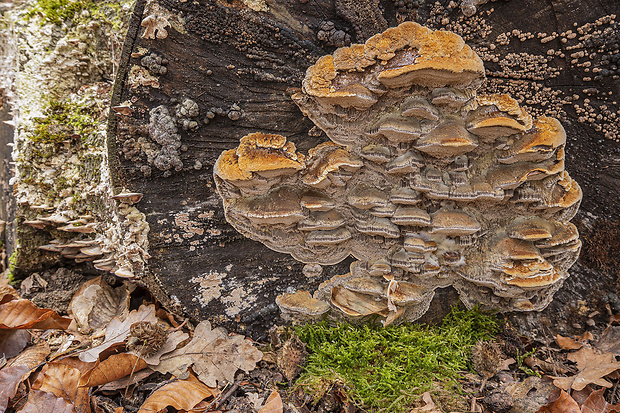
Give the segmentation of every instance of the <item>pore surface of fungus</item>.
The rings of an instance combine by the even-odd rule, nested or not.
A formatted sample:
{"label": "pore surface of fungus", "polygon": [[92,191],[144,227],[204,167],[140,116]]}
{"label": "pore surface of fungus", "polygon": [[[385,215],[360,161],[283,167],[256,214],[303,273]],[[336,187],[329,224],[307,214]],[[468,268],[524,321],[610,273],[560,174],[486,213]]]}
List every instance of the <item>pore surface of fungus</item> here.
{"label": "pore surface of fungus", "polygon": [[477,304],[503,311],[544,309],[563,282],[581,247],[576,228],[570,222],[581,201],[581,188],[564,170],[565,131],[556,119],[545,117],[534,119],[508,95],[476,95],[476,90],[485,78],[481,59],[454,33],[430,30],[410,21],[370,38],[365,44],[341,48],[317,61],[307,72],[300,92],[292,97],[299,107],[332,140],[310,150],[307,156],[295,152],[294,145],[281,136],[256,133],[242,138],[239,147],[223,152],[214,167],[215,181],[222,197],[227,220],[241,233],[313,267],[337,263],[351,255],[358,260],[351,265],[351,272],[323,282],[311,298],[308,292],[284,295],[277,301],[288,318],[302,312],[302,319],[321,317],[327,309],[316,300],[330,304],[332,313],[356,321],[372,316],[383,317],[385,323],[416,319],[426,312],[436,289],[452,285],[469,308]]}

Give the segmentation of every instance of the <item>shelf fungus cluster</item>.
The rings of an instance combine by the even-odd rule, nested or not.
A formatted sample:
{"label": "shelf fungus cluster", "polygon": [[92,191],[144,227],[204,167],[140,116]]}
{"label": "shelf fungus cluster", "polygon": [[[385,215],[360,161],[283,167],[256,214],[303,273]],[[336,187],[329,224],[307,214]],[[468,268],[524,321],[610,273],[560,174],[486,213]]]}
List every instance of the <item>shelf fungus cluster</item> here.
{"label": "shelf fungus cluster", "polygon": [[292,97],[301,110],[332,139],[302,154],[284,136],[253,133],[242,138],[238,147],[222,153],[214,167],[215,180],[224,204],[226,218],[240,233],[312,266],[336,264],[351,255],[357,259],[348,274],[337,276],[321,284],[313,296],[304,291],[279,296],[277,302],[285,317],[304,320],[318,319],[329,311],[355,321],[378,315],[387,323],[416,319],[426,312],[436,289],[453,285],[467,306],[478,304],[503,311],[541,310],[548,304],[577,257],[581,246],[575,226],[568,221],[577,213],[582,191],[564,169],[565,131],[556,119],[545,117],[534,119],[508,95],[476,95],[476,90],[484,80],[483,61],[455,33],[431,30],[409,21],[370,38],[364,45],[350,45],[321,58],[307,72],[300,92]]}

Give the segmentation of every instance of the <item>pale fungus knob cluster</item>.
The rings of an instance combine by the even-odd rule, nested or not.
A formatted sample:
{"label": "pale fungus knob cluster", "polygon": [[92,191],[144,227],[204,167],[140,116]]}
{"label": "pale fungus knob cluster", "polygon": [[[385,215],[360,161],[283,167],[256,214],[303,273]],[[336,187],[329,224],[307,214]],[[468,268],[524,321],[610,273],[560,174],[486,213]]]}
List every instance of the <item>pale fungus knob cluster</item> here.
{"label": "pale fungus knob cluster", "polygon": [[226,219],[243,235],[310,265],[332,265],[354,255],[351,272],[325,281],[313,295],[305,291],[278,296],[277,302],[285,317],[301,320],[319,319],[329,311],[352,320],[363,320],[371,316],[384,317],[385,323],[417,319],[426,312],[436,289],[453,285],[468,308],[476,304],[503,311],[544,309],[568,275],[567,271],[578,256],[581,245],[576,227],[568,221],[577,213],[582,190],[564,169],[565,131],[556,119],[545,117],[534,119],[508,95],[476,95],[476,90],[484,80],[483,61],[455,33],[430,30],[410,21],[370,38],[367,42],[337,49],[333,55],[323,56],[307,71],[301,92],[292,97],[298,106],[331,140],[310,150],[307,155],[296,152],[295,145],[283,136],[255,133],[243,137],[238,147],[222,153],[214,167],[215,182],[224,204]]}

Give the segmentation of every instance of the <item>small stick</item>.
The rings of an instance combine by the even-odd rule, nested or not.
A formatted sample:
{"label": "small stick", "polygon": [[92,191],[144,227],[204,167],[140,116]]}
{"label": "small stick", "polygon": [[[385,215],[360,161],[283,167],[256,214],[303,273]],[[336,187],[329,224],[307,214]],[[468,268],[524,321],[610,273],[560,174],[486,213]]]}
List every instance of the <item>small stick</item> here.
{"label": "small stick", "polygon": [[240,385],[241,384],[241,380],[237,380],[231,387],[219,400],[217,398],[212,401],[207,407],[204,411],[211,411],[214,407],[216,410],[220,408],[225,401],[235,392]]}

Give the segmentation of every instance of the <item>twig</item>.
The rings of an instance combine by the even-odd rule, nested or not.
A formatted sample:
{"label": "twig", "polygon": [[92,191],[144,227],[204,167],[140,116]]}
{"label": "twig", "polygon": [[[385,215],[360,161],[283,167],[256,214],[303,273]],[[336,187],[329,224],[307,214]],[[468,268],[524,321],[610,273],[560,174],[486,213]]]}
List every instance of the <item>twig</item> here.
{"label": "twig", "polygon": [[205,410],[206,412],[210,411],[215,408],[215,410],[218,410],[227,399],[237,390],[240,385],[242,381],[243,380],[237,380],[231,387],[227,392],[223,394],[223,396],[218,399],[216,398],[209,404]]}
{"label": "twig", "polygon": [[552,364],[554,376],[558,376],[558,373],[556,367],[556,361],[551,352],[547,335],[545,331],[546,326],[541,323],[541,324],[543,335],[545,339],[546,347],[549,359],[553,362],[550,364]]}

